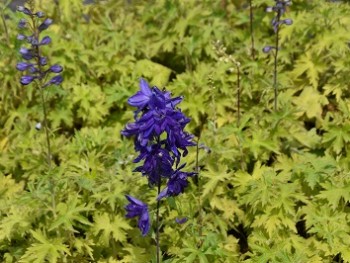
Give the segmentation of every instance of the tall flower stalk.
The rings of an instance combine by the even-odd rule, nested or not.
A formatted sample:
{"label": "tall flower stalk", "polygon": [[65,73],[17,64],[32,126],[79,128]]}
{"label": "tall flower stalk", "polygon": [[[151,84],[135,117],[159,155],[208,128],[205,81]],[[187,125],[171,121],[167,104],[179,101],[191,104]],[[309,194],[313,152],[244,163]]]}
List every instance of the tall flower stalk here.
{"label": "tall flower stalk", "polygon": [[[53,22],[53,20],[49,18],[45,18],[45,14],[40,11],[34,12],[34,1],[28,1],[28,8],[24,6],[18,6],[17,11],[23,13],[27,18],[20,19],[18,27],[21,31],[16,38],[24,43],[19,51],[23,60],[17,63],[16,69],[24,73],[20,80],[20,83],[25,86],[31,84],[35,84],[39,90],[40,94],[43,111],[44,120],[43,121],[46,139],[47,149],[47,163],[49,167],[51,171],[51,147],[48,123],[48,113],[44,93],[45,89],[51,85],[58,85],[62,83],[63,79],[60,74],[63,70],[61,66],[57,64],[52,65],[48,65],[48,58],[43,55],[42,49],[51,43],[51,38],[48,36],[42,36],[43,31],[47,29]],[[51,178],[51,186],[53,213],[55,216],[55,193],[53,180]],[[41,124],[35,127],[40,130]]]}
{"label": "tall flower stalk", "polygon": [[[187,155],[187,147],[195,145],[192,135],[184,131],[185,126],[191,121],[185,116],[177,106],[182,100],[182,97],[178,97],[172,98],[170,92],[160,90],[156,87],[151,88],[145,80],[141,78],[140,83],[140,90],[128,99],[128,104],[137,108],[134,113],[135,122],[128,123],[121,134],[127,137],[134,137],[135,150],[139,153],[138,157],[133,161],[136,163],[143,161],[142,165],[137,167],[134,171],[141,172],[142,175],[146,177],[151,188],[156,186],[157,190],[156,227],[156,238],[157,254],[156,252],[157,263],[161,261],[160,250],[160,235],[159,231],[160,223],[160,217],[159,213],[160,209],[161,199],[171,196],[176,196],[183,193],[188,184],[188,177],[195,175],[195,173],[182,171],[186,164],[180,164],[181,158]],[[125,207],[127,211],[127,217],[139,216],[139,227],[143,235],[146,235],[150,227],[149,215],[145,216],[145,212],[139,213],[140,209],[132,206],[132,202]],[[127,196],[128,200],[133,200],[138,203],[143,207],[142,211],[146,211],[147,205],[133,197]],[[167,185],[162,189],[163,182]],[[141,221],[148,222],[142,225]]]}
{"label": "tall flower stalk", "polygon": [[253,5],[252,0],[249,0],[249,18],[250,28],[251,44],[251,55],[253,60],[255,60],[255,48],[254,39],[253,22],[254,19],[253,14]]}
{"label": "tall flower stalk", "polygon": [[281,19],[282,15],[286,12],[286,8],[291,5],[291,1],[287,0],[275,0],[275,5],[266,9],[266,12],[275,12],[275,16],[272,20],[271,24],[275,33],[275,41],[274,46],[266,46],[262,49],[264,53],[268,53],[273,50],[274,60],[273,82],[274,96],[274,110],[277,111],[277,106],[278,100],[277,102],[278,92],[278,54],[280,46],[279,39],[280,26],[284,24],[286,25],[290,25],[294,22],[290,19]]}

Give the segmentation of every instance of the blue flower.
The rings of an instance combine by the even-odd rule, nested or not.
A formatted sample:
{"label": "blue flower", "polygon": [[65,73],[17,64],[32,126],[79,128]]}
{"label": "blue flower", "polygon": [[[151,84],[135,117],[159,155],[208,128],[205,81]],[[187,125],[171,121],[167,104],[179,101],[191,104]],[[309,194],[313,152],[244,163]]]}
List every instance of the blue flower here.
{"label": "blue flower", "polygon": [[[192,142],[193,136],[183,131],[190,120],[175,106],[182,101],[182,97],[171,98],[170,92],[160,91],[157,87],[149,88],[148,84],[142,78],[140,81],[140,91],[128,99],[129,104],[138,108],[135,112],[135,122],[127,124],[122,133],[126,137],[135,136],[137,141],[142,147],[146,147],[159,137],[165,132],[167,136],[164,142],[165,147],[171,151],[177,157],[179,157],[178,149],[184,150],[184,157],[187,153],[187,146],[191,146],[196,145]],[[142,113],[140,117],[138,115],[141,111]]]}
{"label": "blue flower", "polygon": [[40,33],[52,24],[53,20],[47,17],[40,25],[40,20],[44,17],[44,13],[40,11],[35,13],[31,10],[20,5],[16,10],[32,17],[30,21],[23,19],[21,19],[19,23],[19,28],[23,29],[25,28],[32,32],[27,36],[23,34],[18,34],[17,39],[22,41],[26,40],[30,47],[20,47],[20,53],[22,58],[29,62],[19,62],[16,66],[17,70],[22,71],[27,71],[26,75],[22,77],[20,83],[23,85],[28,85],[35,79],[37,79],[42,88],[52,85],[58,85],[62,83],[63,79],[61,75],[49,77],[52,73],[60,73],[64,69],[59,65],[54,65],[47,69],[47,58],[42,56],[41,55],[41,46],[50,44],[52,40],[49,36],[44,36],[41,40]]}
{"label": "blue flower", "polygon": [[35,76],[22,76],[20,82],[22,85],[27,85],[31,83],[35,78]]}
{"label": "blue flower", "polygon": [[23,62],[19,62],[18,64],[17,62],[16,69],[20,71],[24,71],[28,69],[30,69],[28,68],[35,66],[31,63]]}
{"label": "blue flower", "polygon": [[125,208],[127,212],[126,217],[128,218],[139,217],[138,224],[138,226],[141,231],[143,236],[147,235],[150,229],[150,219],[147,205],[141,201],[129,195],[126,195],[126,197],[130,203],[129,204],[125,206]]}
{"label": "blue flower", "polygon": [[49,18],[47,18],[43,23],[39,25],[38,29],[40,32],[48,28],[53,22],[53,20]]}
{"label": "blue flower", "polygon": [[[141,172],[143,176],[147,177],[150,186],[158,185],[160,188],[163,181],[167,181],[167,185],[164,190],[160,192],[157,198],[158,201],[163,198],[169,196],[176,196],[183,193],[188,184],[188,178],[196,173],[181,171],[185,164],[174,171],[173,166],[177,168],[181,158],[187,154],[187,147],[195,145],[192,140],[194,136],[184,131],[185,127],[190,121],[181,111],[177,106],[182,100],[182,97],[172,97],[170,92],[153,87],[151,88],[145,80],[141,78],[140,83],[140,90],[128,99],[129,105],[137,108],[134,113],[134,117],[135,121],[127,124],[121,134],[127,137],[134,137],[134,142],[135,150],[140,153],[134,161],[137,163],[143,161],[142,165],[138,166],[134,171]],[[128,212],[127,217],[140,216],[139,226],[144,236],[149,228],[149,217],[144,211],[146,205],[140,201],[127,195],[128,200],[133,203],[126,207]]]}
{"label": "blue flower", "polygon": [[276,14],[277,15],[273,18],[271,23],[274,31],[276,33],[281,24],[290,25],[292,24],[292,20],[290,19],[281,20],[281,16],[286,12],[286,7],[290,5],[291,5],[291,1],[285,0],[275,0],[275,5],[271,7],[267,7],[266,10],[266,12],[275,12]]}
{"label": "blue flower", "polygon": [[150,185],[156,185],[162,177],[170,177],[173,172],[172,167],[174,163],[174,158],[170,155],[168,151],[159,147],[159,145],[155,145],[146,148],[142,148],[141,153],[133,162],[138,162],[143,159],[144,159],[143,165],[138,167],[134,170],[142,173],[142,175],[147,176]]}
{"label": "blue flower", "polygon": [[157,198],[157,200],[159,200],[165,197],[173,196],[177,196],[181,193],[183,193],[188,184],[188,182],[187,178],[196,174],[197,173],[191,172],[184,172],[180,170],[186,165],[184,163],[181,167],[174,171],[167,183],[167,187],[162,191],[160,193]]}
{"label": "blue flower", "polygon": [[148,84],[145,80],[141,78],[140,81],[140,91],[138,91],[135,95],[131,96],[128,100],[129,105],[136,107],[142,110],[148,103],[153,94]]}

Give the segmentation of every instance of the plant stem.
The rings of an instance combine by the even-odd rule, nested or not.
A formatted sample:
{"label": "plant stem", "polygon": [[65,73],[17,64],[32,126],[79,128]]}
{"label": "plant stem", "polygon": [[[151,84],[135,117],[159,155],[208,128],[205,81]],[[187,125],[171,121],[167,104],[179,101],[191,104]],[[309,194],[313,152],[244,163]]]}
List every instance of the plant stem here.
{"label": "plant stem", "polygon": [[279,10],[277,13],[277,28],[275,36],[275,43],[274,62],[274,72],[273,79],[274,97],[274,111],[277,111],[277,106],[278,88],[277,77],[278,71],[277,73],[278,59],[279,41],[279,25],[281,14],[281,13]]}
{"label": "plant stem", "polygon": [[44,117],[44,127],[46,136],[47,150],[47,160],[49,167],[50,170],[51,168],[51,146],[50,141],[48,128],[47,123],[47,113],[46,104],[44,96],[44,91],[42,87],[42,85],[40,85],[41,98],[42,102]]}
{"label": "plant stem", "polygon": [[[51,172],[52,167],[51,162],[51,146],[49,133],[47,113],[46,103],[44,94],[43,81],[42,77],[43,75],[43,71],[40,60],[41,55],[39,47],[39,45],[36,45],[35,51],[36,53],[37,63],[39,71],[40,76],[38,80],[39,81],[38,86],[38,87],[40,91],[44,117],[44,122],[43,124],[45,132],[46,137],[47,151],[47,161],[49,169],[50,182],[51,194],[51,200],[54,219],[55,218],[57,217],[56,212],[55,189],[55,185]],[[37,40],[39,40],[39,32],[36,26],[36,22],[34,17],[32,14],[31,18],[33,27],[34,35]],[[34,2],[28,2],[31,6],[31,10],[34,10]]]}
{"label": "plant stem", "polygon": [[[197,187],[198,191],[198,203],[199,207],[198,214],[199,232],[199,237],[203,236],[202,235],[202,223],[203,219],[201,205],[201,196],[200,192],[199,175],[199,142],[200,138],[199,136],[197,140],[196,155],[195,172],[196,172],[195,179],[195,183]],[[201,246],[201,241],[196,245],[199,247]]]}
{"label": "plant stem", "polygon": [[[159,227],[160,229],[159,222],[159,216],[160,204],[160,200],[157,200],[157,204],[156,219],[156,262],[159,263],[160,263],[160,238]],[[158,185],[157,190],[159,196],[160,193],[161,181],[161,177],[159,177],[158,181]]]}
{"label": "plant stem", "polygon": [[2,8],[1,13],[1,17],[4,27],[6,39],[8,46],[10,45],[10,42],[8,30],[4,14],[4,10]]}
{"label": "plant stem", "polygon": [[198,137],[196,145],[196,153],[195,170],[196,174],[194,176],[194,182],[197,187],[198,187],[199,183],[199,174],[198,176],[199,168],[199,143],[200,137]]}
{"label": "plant stem", "polygon": [[241,95],[240,78],[240,70],[238,65],[236,63],[237,73],[237,126],[241,125],[240,124],[240,115],[241,117],[240,110],[240,105]]}
{"label": "plant stem", "polygon": [[251,51],[252,59],[255,60],[255,50],[254,43],[253,26],[253,9],[252,0],[249,0],[249,4],[250,20],[250,27],[251,43]]}

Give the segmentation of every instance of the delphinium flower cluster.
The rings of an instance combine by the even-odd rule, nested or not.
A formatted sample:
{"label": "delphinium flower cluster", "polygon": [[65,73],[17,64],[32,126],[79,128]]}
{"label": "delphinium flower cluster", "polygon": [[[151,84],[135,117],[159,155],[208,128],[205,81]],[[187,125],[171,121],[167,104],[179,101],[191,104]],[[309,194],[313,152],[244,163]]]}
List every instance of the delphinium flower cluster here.
{"label": "delphinium flower cluster", "polygon": [[275,0],[275,5],[271,7],[267,7],[266,12],[275,12],[275,15],[271,22],[273,29],[275,33],[275,44],[273,45],[269,45],[264,47],[263,50],[264,53],[268,53],[272,50],[274,50],[274,77],[273,81],[274,91],[274,109],[277,110],[277,94],[278,96],[277,89],[277,63],[279,47],[279,34],[280,26],[283,25],[290,25],[293,23],[292,19],[287,18],[285,19],[280,18],[285,14],[286,10],[287,7],[291,5],[292,2],[289,0]]}
{"label": "delphinium flower cluster", "polygon": [[[134,143],[135,149],[139,154],[134,163],[143,162],[142,165],[137,167],[135,171],[141,172],[143,176],[147,177],[150,188],[155,185],[158,189],[157,202],[157,214],[158,216],[159,203],[162,198],[172,196],[176,196],[183,193],[188,184],[188,178],[196,173],[182,171],[186,164],[180,164],[181,158],[187,155],[187,147],[195,145],[192,135],[184,131],[185,126],[191,121],[185,116],[177,106],[182,101],[182,97],[172,97],[170,92],[153,87],[151,88],[145,80],[141,78],[140,83],[140,90],[128,99],[128,104],[136,108],[134,115],[135,122],[128,123],[122,133],[125,137],[134,137]],[[147,205],[133,197],[127,196],[130,203],[125,207],[127,211],[127,217],[132,217],[139,216],[139,221],[138,225],[143,235],[146,235],[150,227],[150,222]],[[161,185],[166,182],[166,186],[161,190]]]}
{"label": "delphinium flower cluster", "polygon": [[[22,46],[19,51],[24,61],[18,63],[16,67],[19,71],[26,72],[26,74],[21,77],[20,83],[23,85],[27,85],[37,80],[40,88],[44,88],[53,84],[59,85],[63,80],[62,75],[54,75],[53,77],[52,74],[62,73],[62,68],[60,65],[56,64],[49,66],[47,57],[42,54],[42,47],[50,44],[52,39],[48,36],[41,36],[42,32],[48,28],[53,22],[53,20],[49,18],[45,18],[45,14],[42,11],[34,12],[32,8],[28,8],[23,6],[18,6],[17,10],[25,14],[29,18],[20,20],[18,25],[19,29],[28,31],[30,33],[26,35],[22,33],[18,34],[17,39],[26,42],[28,46]],[[49,76],[52,76],[50,79]]]}
{"label": "delphinium flower cluster", "polygon": [[[49,65],[47,57],[42,53],[42,47],[48,45],[52,42],[50,36],[42,36],[42,34],[53,22],[53,20],[49,18],[45,18],[45,14],[41,11],[34,12],[34,0],[27,0],[28,9],[26,6],[18,6],[17,11],[22,13],[27,17],[20,20],[18,26],[21,32],[18,34],[17,39],[24,42],[26,44],[21,47],[19,51],[22,57],[23,61],[17,63],[16,68],[20,71],[25,73],[20,80],[21,85],[28,85],[34,82],[40,90],[43,109],[44,121],[44,126],[46,135],[47,147],[47,161],[50,168],[51,166],[51,151],[50,142],[47,119],[47,112],[44,93],[45,88],[51,85],[58,85],[62,83],[63,79],[60,73],[62,72],[63,68],[57,64]],[[40,122],[35,127],[38,131],[42,127]]]}

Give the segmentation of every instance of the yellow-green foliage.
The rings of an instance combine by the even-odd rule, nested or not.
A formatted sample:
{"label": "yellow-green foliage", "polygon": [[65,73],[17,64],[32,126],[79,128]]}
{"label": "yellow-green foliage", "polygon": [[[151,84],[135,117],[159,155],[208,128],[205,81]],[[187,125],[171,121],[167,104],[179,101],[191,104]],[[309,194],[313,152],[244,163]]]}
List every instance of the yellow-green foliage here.
{"label": "yellow-green foliage", "polygon": [[[17,39],[17,23],[23,14],[11,12],[2,0],[0,33],[0,262],[29,262],[155,262],[154,233],[142,238],[135,222],[124,217],[125,194],[135,195],[150,205],[151,218],[155,221],[156,189],[149,189],[145,178],[133,172],[136,154],[132,149],[132,141],[121,137],[120,132],[134,114],[126,101],[138,88],[138,77],[145,77],[152,85],[165,86],[175,95],[184,95],[182,110],[192,118],[189,131],[199,137],[199,185],[191,184],[184,195],[161,202],[161,248],[164,262],[292,262],[350,262],[350,155],[350,94],[349,90],[350,62],[350,5],[345,1],[309,1],[295,0],[284,16],[293,19],[293,26],[281,26],[278,72],[278,110],[273,112],[273,57],[260,51],[265,46],[275,42],[271,23],[272,15],[264,10],[275,1],[253,0],[254,16],[253,25],[256,59],[252,60],[248,1],[143,0],[101,0],[92,5],[83,5],[80,0],[38,1],[36,6],[56,22],[47,31],[53,41],[49,48],[43,48],[52,63],[58,63],[64,67],[64,83],[59,87],[51,87],[44,91],[49,107],[48,111],[53,167],[48,169],[46,158],[46,140],[44,130],[36,131],[35,124],[44,121],[40,94],[34,86],[19,85],[20,73],[14,68],[20,59],[18,51],[21,44]],[[197,156],[194,146],[186,159],[188,170],[195,169]],[[238,69],[241,95],[239,122],[237,110]],[[188,217],[188,221],[181,226],[174,221],[180,217]]]}

